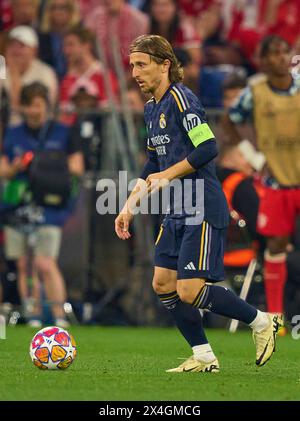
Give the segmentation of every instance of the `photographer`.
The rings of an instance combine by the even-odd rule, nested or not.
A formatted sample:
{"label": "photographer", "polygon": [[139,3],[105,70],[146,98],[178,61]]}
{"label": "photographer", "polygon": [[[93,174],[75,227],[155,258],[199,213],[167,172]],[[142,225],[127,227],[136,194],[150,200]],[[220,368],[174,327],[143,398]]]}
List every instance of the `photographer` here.
{"label": "photographer", "polygon": [[52,310],[56,325],[66,326],[66,322],[63,307],[66,297],[64,281],[57,264],[57,260],[61,242],[62,226],[72,212],[73,204],[71,188],[74,177],[80,177],[84,170],[83,157],[78,144],[70,136],[70,129],[51,118],[50,105],[47,88],[43,85],[37,82],[24,87],[21,92],[21,109],[24,119],[23,123],[15,127],[8,128],[4,136],[3,154],[0,160],[0,177],[8,180],[3,200],[7,207],[11,206],[11,219],[4,228],[6,258],[17,260],[18,276],[18,287],[21,299],[25,304],[28,297],[27,273],[28,259],[27,249],[29,240],[33,251],[33,269],[43,281],[47,299],[52,303]]}

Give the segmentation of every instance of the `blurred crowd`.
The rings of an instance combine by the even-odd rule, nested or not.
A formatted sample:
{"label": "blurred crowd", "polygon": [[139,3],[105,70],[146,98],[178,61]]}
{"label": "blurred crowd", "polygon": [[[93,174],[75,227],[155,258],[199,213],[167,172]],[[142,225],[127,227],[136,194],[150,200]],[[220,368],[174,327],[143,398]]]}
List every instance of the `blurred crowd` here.
{"label": "blurred crowd", "polygon": [[[80,179],[86,170],[101,169],[97,157],[101,152],[100,139],[94,136],[101,128],[101,120],[92,111],[109,112],[113,109],[120,110],[126,103],[134,115],[140,163],[145,159],[143,141],[145,137],[142,116],[145,99],[131,76],[128,52],[130,44],[137,36],[148,33],[162,35],[170,41],[185,72],[184,83],[198,95],[206,108],[222,119],[222,113],[230,108],[247,85],[249,78],[256,78],[260,71],[260,43],[267,35],[278,35],[289,43],[292,55],[300,54],[300,1],[295,0],[65,0],[0,0],[0,54],[5,57],[7,78],[0,80],[1,138],[1,152],[13,162],[10,167],[5,160],[1,162],[0,176],[5,177],[25,170],[27,163],[18,154],[8,143],[18,135],[17,129],[24,120],[32,138],[51,143],[51,126],[42,134],[38,129],[44,126],[51,116],[55,115],[55,129],[61,138],[68,156],[67,164],[73,179]],[[260,159],[259,154],[249,163],[239,148],[226,143],[224,132],[219,130],[218,140],[222,143],[217,170],[232,212],[231,244],[235,246],[225,256],[227,266],[245,268],[257,255],[257,248],[262,254],[266,246],[264,238],[255,231],[259,202],[259,192],[255,183],[255,165]],[[64,325],[66,321],[61,308],[66,299],[64,281],[57,264],[61,232],[39,232],[33,250],[37,270],[45,280],[45,290],[58,324]],[[28,296],[39,297],[38,275],[33,271],[31,275],[33,282],[30,295],[26,283],[29,262],[21,259],[25,250],[12,246],[28,237],[28,232],[22,237],[16,236],[16,231],[6,229],[6,240],[10,247],[7,257],[17,262],[20,279],[18,288],[22,304],[28,302]],[[70,210],[63,215],[46,212],[45,226],[54,218],[59,228],[71,214]],[[34,251],[43,248],[44,241],[50,241],[50,250],[46,248],[47,259],[43,259]],[[35,321],[40,310],[32,305],[29,316]],[[249,125],[241,128],[247,138],[254,139]],[[247,236],[243,230],[244,219],[247,225]],[[22,143],[23,152],[31,149]],[[88,146],[83,140],[89,138]],[[239,244],[238,254],[234,249]],[[66,124],[68,132],[63,131]],[[29,85],[31,94],[26,89]]]}
{"label": "blurred crowd", "polygon": [[[128,48],[132,40],[141,34],[152,33],[166,37],[177,51],[186,71],[185,83],[202,96],[203,104],[212,107],[222,107],[221,83],[225,76],[234,69],[248,76],[258,71],[258,44],[266,35],[275,34],[280,35],[290,43],[296,55],[300,48],[300,3],[296,0],[152,0],[144,1],[102,0],[0,0],[0,54],[4,55],[7,65],[7,77],[4,85],[9,104],[10,122],[17,122],[20,87],[34,81],[40,81],[47,86],[53,104],[57,104],[62,111],[69,111],[75,107],[74,99],[80,90],[97,99],[97,105],[104,108],[107,103],[108,94],[104,79],[104,66],[109,68],[113,94],[117,102],[119,92],[117,67],[114,55],[114,46],[118,51],[129,80],[130,74],[128,58]],[[102,54],[100,59],[95,41],[100,45]]]}

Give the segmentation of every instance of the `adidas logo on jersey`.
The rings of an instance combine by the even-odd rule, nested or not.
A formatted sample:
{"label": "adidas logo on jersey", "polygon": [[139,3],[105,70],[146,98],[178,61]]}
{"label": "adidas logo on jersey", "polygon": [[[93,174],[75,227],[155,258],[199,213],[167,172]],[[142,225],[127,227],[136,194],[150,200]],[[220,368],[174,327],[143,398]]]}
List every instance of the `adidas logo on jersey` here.
{"label": "adidas logo on jersey", "polygon": [[194,262],[189,262],[191,263],[187,263],[189,264],[185,266],[184,269],[189,270],[196,270],[196,268],[194,264],[192,263]]}

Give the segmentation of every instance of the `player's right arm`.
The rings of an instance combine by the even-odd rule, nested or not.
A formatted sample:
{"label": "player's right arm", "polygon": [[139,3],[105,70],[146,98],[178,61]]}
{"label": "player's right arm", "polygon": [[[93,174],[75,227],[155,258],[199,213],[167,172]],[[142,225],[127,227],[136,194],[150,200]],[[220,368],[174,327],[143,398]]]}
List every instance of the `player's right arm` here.
{"label": "player's right arm", "polygon": [[142,198],[148,194],[148,189],[147,191],[145,180],[139,178],[133,190],[129,196],[123,208],[118,216],[115,220],[115,231],[117,235],[120,239],[125,240],[129,239],[131,236],[129,229],[130,222],[132,221],[134,214],[134,210],[139,203]]}
{"label": "player's right arm", "polygon": [[130,222],[132,221],[134,214],[134,209],[139,205],[142,198],[146,196],[150,192],[145,181],[150,174],[155,173],[159,171],[159,166],[156,151],[148,138],[147,147],[147,154],[148,158],[143,168],[139,178],[133,190],[129,196],[122,210],[118,216],[115,221],[115,231],[117,235],[120,239],[125,240],[129,239],[131,236],[129,229]]}

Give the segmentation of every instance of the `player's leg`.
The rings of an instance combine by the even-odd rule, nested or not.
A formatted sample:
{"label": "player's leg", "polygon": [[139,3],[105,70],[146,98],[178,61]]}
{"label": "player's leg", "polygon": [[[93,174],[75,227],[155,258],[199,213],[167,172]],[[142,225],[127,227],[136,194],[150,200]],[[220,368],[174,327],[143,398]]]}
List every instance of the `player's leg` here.
{"label": "player's leg", "polygon": [[[241,321],[248,325],[253,329],[253,335],[256,346],[256,364],[260,366],[264,365],[271,357],[275,349],[275,343],[276,335],[282,325],[282,319],[277,315],[272,317],[269,313],[265,313],[260,311],[240,298],[234,293],[227,288],[214,285],[210,285],[200,286],[195,279],[185,280],[178,281],[178,292],[182,301],[192,304],[196,308],[209,310],[220,315]],[[198,293],[194,292],[198,289]]]}
{"label": "player's leg", "polygon": [[162,303],[172,317],[179,330],[191,347],[202,344],[208,344],[202,326],[202,321],[200,312],[195,309],[191,310],[190,306],[180,300],[176,290],[177,284],[177,271],[159,267],[155,267],[153,281],[152,285],[155,292]]}
{"label": "player's leg", "polygon": [[[212,357],[211,359],[215,358],[203,330],[202,323],[202,318],[199,311],[184,303],[180,299],[177,293],[177,268],[178,254],[180,247],[184,226],[173,220],[165,220],[161,228],[155,244],[155,271],[153,281],[153,288],[162,303],[169,312],[178,328],[186,340],[192,348],[194,353],[199,353],[199,346],[206,355]],[[177,371],[184,371],[182,367]]]}
{"label": "player's leg", "polygon": [[[185,238],[182,245],[183,249],[178,264],[178,272],[177,291],[182,301],[190,304],[199,309],[205,309],[227,317],[242,321],[250,326],[254,330],[257,347],[257,365],[263,365],[270,357],[275,347],[274,336],[278,329],[280,321],[278,319],[272,320],[269,315],[258,310],[240,298],[234,293],[227,288],[219,286],[205,284],[204,279],[214,282],[224,280],[223,256],[226,230],[217,229],[204,222],[201,226],[191,227],[187,227]],[[191,245],[195,250],[196,240],[195,236],[199,237],[201,233],[198,243],[199,249],[199,258],[197,266],[193,262],[193,267],[189,264],[184,263],[192,252]],[[197,259],[194,255],[194,261]]]}
{"label": "player's leg", "polygon": [[[203,329],[200,311],[181,301],[176,290],[177,286],[177,271],[159,267],[155,267],[153,282],[153,288],[162,303],[169,312],[179,330],[191,347],[194,355],[178,367],[174,369],[166,370],[169,372],[197,371],[218,371],[219,367],[216,363],[216,358],[209,344]],[[204,364],[198,364],[199,359]],[[210,363],[215,362],[214,364]]]}

